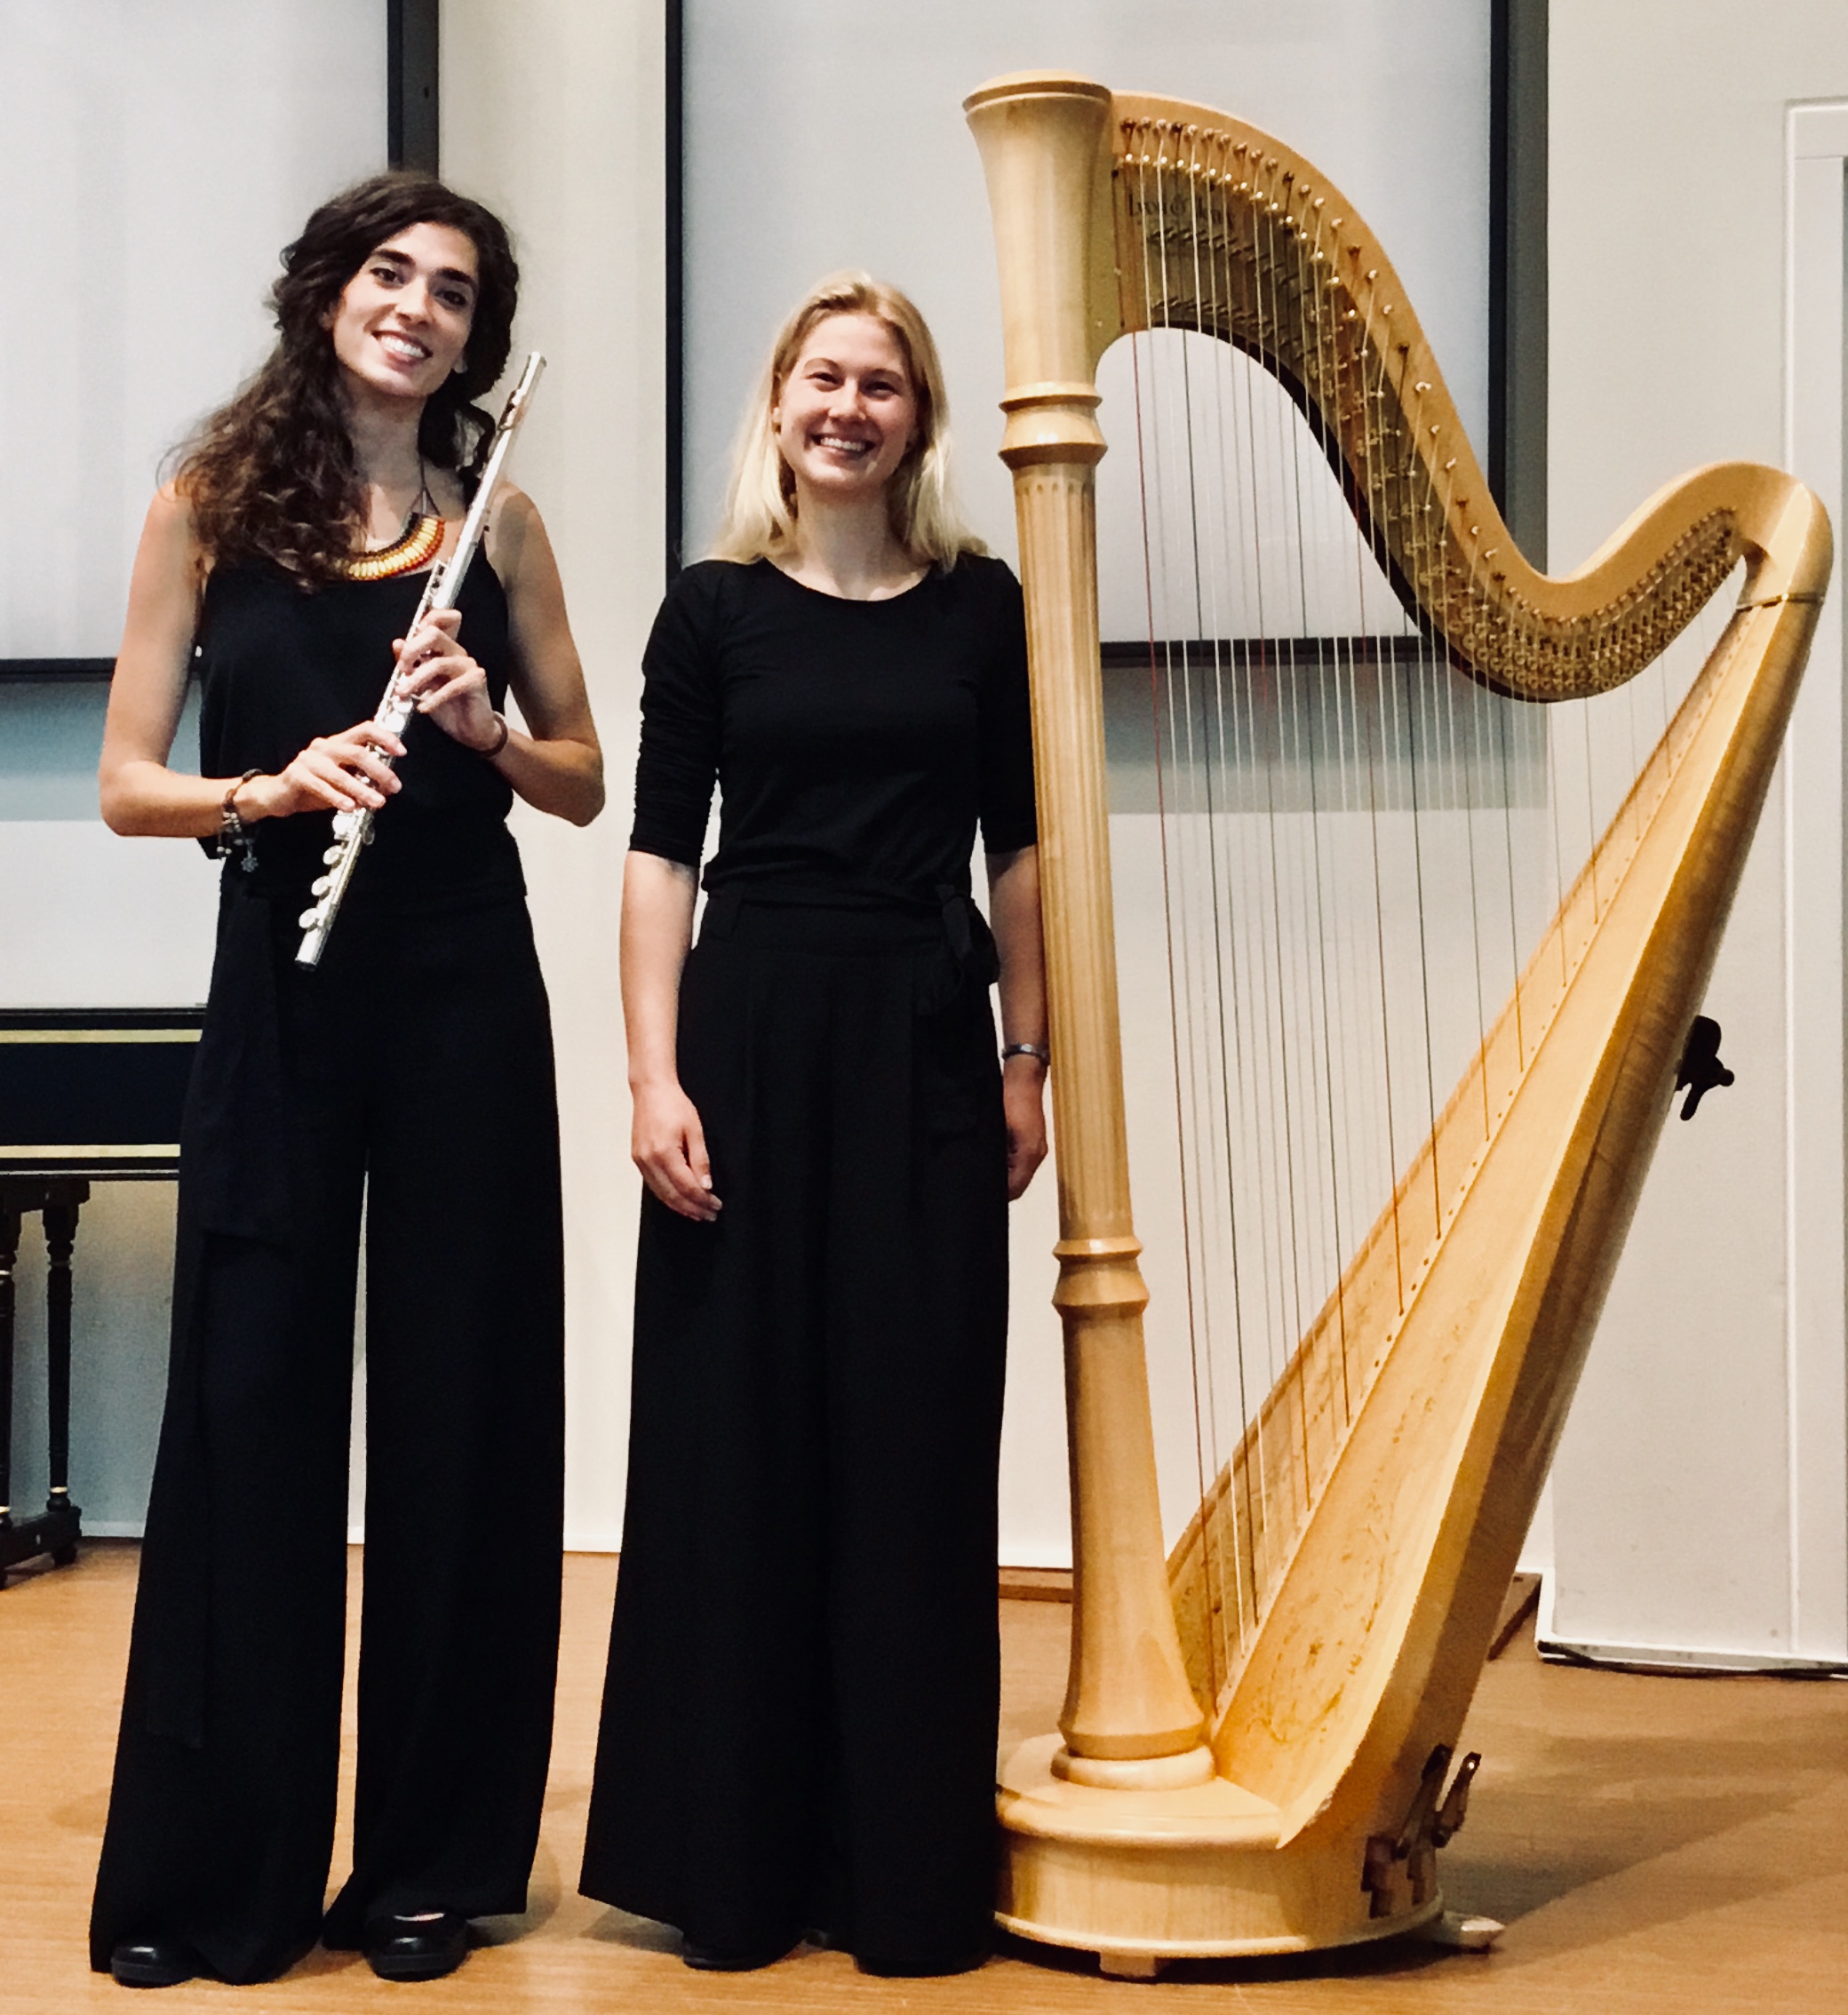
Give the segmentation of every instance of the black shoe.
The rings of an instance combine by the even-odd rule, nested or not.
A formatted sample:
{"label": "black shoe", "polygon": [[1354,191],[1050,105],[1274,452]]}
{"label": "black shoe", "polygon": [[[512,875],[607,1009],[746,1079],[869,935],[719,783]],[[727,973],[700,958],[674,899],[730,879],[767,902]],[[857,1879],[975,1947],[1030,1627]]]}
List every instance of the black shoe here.
{"label": "black shoe", "polygon": [[970,1972],[984,1966],[992,1954],[986,1947],[976,1952],[951,1955],[940,1958],[900,1956],[892,1958],[856,1955],[857,1971],[873,1977],[898,1979],[944,1978]]}
{"label": "black shoe", "polygon": [[373,1971],[382,1979],[397,1981],[415,1981],[441,1978],[457,1970],[469,1950],[469,1924],[458,1913],[446,1911],[432,1916],[387,1915],[369,1921],[362,1932],[362,1949]]}
{"label": "black shoe", "polygon": [[204,1970],[197,1954],[188,1946],[175,1940],[146,1940],[120,1943],[113,1948],[109,1971],[119,1985],[139,1987],[163,1987],[183,1983],[198,1976]]}
{"label": "black shoe", "polygon": [[683,1941],[682,1961],[687,1967],[700,1971],[735,1972],[760,1970],[777,1963],[788,1955],[801,1940],[794,1938],[770,1949],[752,1953],[730,1952],[705,1947],[689,1939]]}

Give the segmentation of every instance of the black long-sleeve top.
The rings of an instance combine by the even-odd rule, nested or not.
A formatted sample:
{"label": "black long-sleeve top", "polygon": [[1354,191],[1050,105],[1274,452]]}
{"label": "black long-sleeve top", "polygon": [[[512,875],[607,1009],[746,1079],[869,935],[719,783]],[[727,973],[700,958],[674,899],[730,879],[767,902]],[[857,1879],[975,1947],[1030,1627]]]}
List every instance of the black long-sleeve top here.
{"label": "black long-sleeve top", "polygon": [[669,589],[647,647],[633,848],[697,867],[715,780],[721,792],[720,846],[706,872],[706,886],[772,882],[820,888],[902,890],[924,897],[945,884],[965,889],[977,824],[989,853],[1008,853],[1036,840],[1023,601],[1019,585],[1002,561],[968,555],[900,595],[877,602],[846,600],[802,586],[769,562],[702,561],[681,571]]}

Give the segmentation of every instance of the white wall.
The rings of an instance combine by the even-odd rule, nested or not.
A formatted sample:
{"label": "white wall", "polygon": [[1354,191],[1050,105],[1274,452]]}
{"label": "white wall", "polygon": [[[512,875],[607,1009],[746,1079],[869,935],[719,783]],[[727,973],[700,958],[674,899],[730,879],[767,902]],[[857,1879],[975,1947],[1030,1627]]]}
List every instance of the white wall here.
{"label": "white wall", "polygon": [[[1841,631],[1836,625],[1812,662],[1791,740],[1806,759],[1795,784],[1788,758],[1765,812],[1706,1006],[1723,1023],[1737,1087],[1708,1099],[1694,1124],[1667,1128],[1552,1476],[1556,1566],[1543,1629],[1559,1641],[1608,1652],[1720,1661],[1848,1656],[1842,1407]],[[1549,552],[1556,571],[1575,566],[1651,490],[1689,466],[1734,457],[1782,464],[1815,430],[1805,413],[1786,410],[1794,281],[1841,300],[1841,237],[1794,275],[1787,266],[1787,108],[1793,101],[1848,92],[1848,39],[1839,0],[1793,0],[1746,11],[1710,0],[1551,0]],[[1805,449],[1807,479],[1840,487],[1839,378],[1833,442]]]}
{"label": "white wall", "polygon": [[641,648],[664,584],[663,42],[661,9],[645,0],[526,0],[515,9],[488,0],[445,0],[442,18],[442,163],[446,178],[496,207],[513,228],[523,277],[515,349],[542,348],[549,364],[510,474],[538,501],[556,547],[609,769],[609,809],[585,832],[522,809],[515,818],[554,1013],[558,1054],[566,1213],[569,1390],[568,1544],[593,1550],[618,1544],[625,1468],[628,1352],[639,1184],[626,1154],[629,1119],[617,979],[616,921],[630,811]]}
{"label": "white wall", "polygon": [[840,266],[864,266],[914,294],[940,344],[957,417],[961,489],[978,527],[1000,552],[1014,553],[1012,492],[994,450],[1003,373],[992,234],[979,162],[960,108],[964,96],[991,77],[1024,68],[1072,68],[1122,91],[1151,91],[1223,108],[1287,139],[1351,197],[1388,246],[1430,334],[1474,439],[1483,439],[1486,410],[1488,17],[1479,0],[685,0],[688,552],[697,554],[715,523],[733,429],[777,324],[812,281]]}
{"label": "white wall", "polygon": [[[1068,68],[1123,90],[1148,90],[1223,108],[1286,139],[1343,189],[1385,241],[1425,323],[1474,438],[1483,439],[1486,409],[1488,20],[1478,0],[1319,0],[1282,8],[1272,0],[941,0],[921,12],[912,0],[686,0],[686,551],[697,555],[717,520],[731,435],[777,323],[814,279],[844,265],[867,267],[914,295],[939,340],[955,410],[959,486],[978,530],[1002,554],[1016,550],[1009,478],[996,456],[1003,365],[992,240],[979,161],[960,108],[977,84],[1012,69]],[[1011,1564],[1063,1564],[1070,1559],[1061,1334],[1050,1304],[1056,1222],[1053,1183],[1044,1177],[1014,1211],[1009,1374],[1001,1493],[1002,1557]],[[1158,1127],[1136,1151],[1135,1186],[1151,1284],[1152,1372],[1172,1434],[1162,1461],[1175,1525],[1193,1467],[1184,1342],[1165,1348],[1186,1295],[1175,1236],[1175,1167]],[[1169,1054],[1161,965],[1138,928],[1160,919],[1159,851],[1135,820],[1118,822],[1116,864],[1128,1052],[1142,1060]],[[1101,545],[1128,544],[1135,506],[1127,356],[1106,359],[1103,431],[1118,448],[1100,471]],[[1139,585],[1105,603],[1106,634],[1143,634]],[[1143,1110],[1172,1110],[1158,1070],[1137,1070]]]}
{"label": "white wall", "polygon": [[[619,1532],[635,1189],[630,1168],[613,947],[641,641],[662,584],[661,22],[657,6],[561,3],[524,6],[449,5],[442,23],[445,170],[505,211],[514,230],[525,276],[519,342],[546,348],[552,363],[514,470],[548,515],[610,759],[611,813],[587,833],[534,816],[517,821],[554,1008],[565,1151],[573,1435],[570,1519],[573,1544],[612,1546]],[[0,141],[9,170],[0,219],[20,272],[74,267],[91,290],[84,326],[109,333],[116,346],[68,374],[71,426],[130,409],[140,418],[123,457],[38,535],[94,551],[95,593],[60,594],[88,624],[18,628],[12,654],[113,651],[132,542],[160,454],[261,357],[269,336],[261,304],[277,253],[316,200],[385,161],[384,14],[379,0],[58,6],[0,0]],[[0,1001],[12,1005],[171,1003],[203,1000],[209,969],[216,870],[190,845],[114,839],[94,814],[104,688],[0,687]],[[100,1187],[79,1229],[72,1483],[92,1531],[139,1531],[162,1398],[172,1230],[170,1185]],[[18,1501],[42,1488],[42,1261],[29,1231],[21,1271]],[[103,108],[112,180],[65,175]],[[23,356],[4,377],[10,427],[32,403]],[[131,275],[105,256],[113,234],[138,248]],[[48,329],[43,319],[12,315],[0,338]],[[48,393],[32,424],[50,428],[60,410]],[[194,760],[187,726],[174,761]],[[46,440],[46,466],[69,460]]]}
{"label": "white wall", "polygon": [[315,201],[384,163],[386,131],[386,7],[374,0],[0,0],[0,271],[7,274],[8,311],[0,320],[0,430],[12,471],[34,473],[0,490],[0,657],[112,656],[118,638],[130,560],[159,458],[262,359],[272,336],[263,301],[277,253]]}
{"label": "white wall", "polygon": [[[316,201],[385,163],[385,7],[367,0],[0,0],[0,434],[11,480],[0,487],[0,657],[114,655],[133,546],[162,457],[260,360],[272,337],[264,301],[278,254]],[[203,1000],[209,972],[217,872],[192,844],[112,837],[97,816],[95,780],[106,688],[0,685],[0,1004],[10,1006],[179,1005]],[[72,1482],[92,1531],[139,1531],[163,1388],[172,1218],[171,1185],[99,1185],[78,1231]],[[28,1229],[20,1286],[17,1500],[43,1488],[43,1303],[36,1228]],[[173,757],[181,768],[195,761],[196,729],[185,722]]]}
{"label": "white wall", "polygon": [[[316,201],[385,163],[385,8],[376,0],[0,0],[0,272],[6,274],[7,311],[0,318],[0,438],[15,479],[0,487],[0,657],[112,657],[118,643],[131,561],[163,458],[260,362],[275,335],[265,301],[279,254]],[[97,816],[94,780],[105,694],[100,687],[60,689],[28,684],[0,693],[0,1001],[11,1006],[173,1004],[203,1000],[209,970],[216,872],[195,847],[112,838]],[[196,761],[196,727],[185,722],[174,754],[181,767]]]}
{"label": "white wall", "polygon": [[[946,338],[969,500],[994,543],[1011,548],[1011,508],[992,447],[1000,366],[985,208],[957,100],[1003,68],[1065,62],[1124,85],[1186,92],[1271,125],[1344,184],[1398,261],[1479,440],[1485,377],[1486,26],[1465,0],[1391,15],[1353,0],[1295,10],[1176,4],[1135,12],[1032,1],[956,13],[920,43],[913,10],[857,6],[851,48],[827,41],[828,5],[731,9],[689,0],[689,522],[701,523],[739,401],[776,315],[818,269],[861,259],[913,285]],[[509,216],[526,272],[519,338],[552,359],[515,469],[552,526],[609,757],[611,809],[588,833],[530,816],[520,826],[557,1024],[565,1138],[571,1401],[570,1541],[584,1547],[619,1541],[636,1189],[630,1167],[612,938],[633,756],[640,646],[661,587],[663,330],[660,11],[595,0],[447,0],[443,14],[444,170]],[[1761,982],[1785,957],[1779,845],[1756,856],[1712,997],[1742,1082],[1667,1138],[1560,1463],[1556,1626],[1627,1642],[1792,1642],[1787,1457],[1796,1396],[1786,1327],[1784,1000]],[[1663,475],[1719,453],[1780,458],[1782,98],[1797,87],[1848,90],[1818,68],[1834,7],[1789,4],[1774,36],[1714,20],[1689,37],[1685,8],[1647,7],[1649,31],[1555,0],[1553,555],[1569,566]],[[203,988],[211,876],[192,849],[109,840],[86,800],[100,699],[0,696],[0,999],[20,1003],[195,999]],[[76,1481],[103,1524],[136,1517],[158,1404],[171,1204],[158,1187],[100,1196],[81,1233],[79,1322],[108,1382],[78,1380]],[[1063,1423],[1051,1285],[1052,1185],[1045,1182],[1016,1215],[1016,1309],[1003,1507],[1004,1554],[1020,1563],[1065,1557]],[[304,178],[225,267],[243,292],[243,339],[259,351],[262,276],[311,200],[377,158],[307,159],[351,88],[315,84],[293,114],[258,116]],[[855,124],[810,112],[878,53],[881,147],[869,155]],[[1132,977],[1153,969],[1135,930],[1152,918],[1147,838],[1128,816],[1121,840]],[[1700,314],[1665,315],[1671,280],[1725,258],[1734,283],[1700,291]],[[217,216],[222,191],[204,175],[173,195],[191,232]],[[227,364],[195,391],[174,390],[168,440],[243,366]],[[217,75],[131,41],[163,91]],[[36,1261],[27,1262],[22,1398],[36,1379]],[[1611,234],[1607,175],[1622,174],[1643,226]],[[10,56],[20,25],[72,12],[0,2]],[[1144,1231],[1159,1235],[1166,1206],[1150,1175]],[[22,1502],[36,1475],[23,1425]]]}

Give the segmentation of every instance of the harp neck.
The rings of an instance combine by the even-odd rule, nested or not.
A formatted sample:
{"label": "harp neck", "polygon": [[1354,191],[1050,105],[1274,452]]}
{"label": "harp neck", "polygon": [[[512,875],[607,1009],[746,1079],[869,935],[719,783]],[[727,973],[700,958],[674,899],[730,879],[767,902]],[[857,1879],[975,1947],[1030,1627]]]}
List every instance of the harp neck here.
{"label": "harp neck", "polygon": [[1584,697],[1621,685],[1654,660],[1743,559],[1748,601],[1820,595],[1832,559],[1827,522],[1807,490],[1782,473],[1748,464],[1719,465],[1677,481],[1651,499],[1578,571],[1554,578],[1530,566],[1509,533],[1417,315],[1385,251],[1346,197],[1301,155],[1262,130],[1209,108],[1149,96],[1115,95],[1086,78],[1031,72],[988,84],[966,101],[989,179],[1000,264],[1008,382],[1003,457],[1011,466],[1097,461],[1105,445],[1095,418],[1097,360],[1119,335],[1166,328],[1215,335],[1260,360],[1305,411],[1400,599],[1444,641],[1454,661],[1488,686],[1538,701]]}

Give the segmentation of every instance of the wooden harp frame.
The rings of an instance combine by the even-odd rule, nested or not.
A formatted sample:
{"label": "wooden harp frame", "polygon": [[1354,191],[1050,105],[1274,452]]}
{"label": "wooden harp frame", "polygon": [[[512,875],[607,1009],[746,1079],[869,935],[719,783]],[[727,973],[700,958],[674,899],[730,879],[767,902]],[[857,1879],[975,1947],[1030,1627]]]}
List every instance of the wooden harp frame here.
{"label": "wooden harp frame", "polygon": [[[1109,1971],[1148,1974],[1167,1957],[1329,1947],[1416,1928],[1440,1913],[1434,1853],[1462,1820],[1469,1770],[1449,1782],[1453,1751],[1645,1174],[1781,741],[1831,564],[1831,533],[1820,502],[1791,477],[1749,464],[1711,466],[1666,488],[1571,577],[1546,578],[1515,550],[1390,262],[1336,189],[1287,147],[1227,115],[1049,72],[996,80],[965,101],[986,171],[1000,260],[1007,376],[1002,458],[1013,470],[1028,622],[1050,1004],[1074,1557],[1071,1675],[1058,1732],[1027,1742],[1002,1767],[1000,1921],[1030,1938],[1099,1952]],[[1311,1503],[1293,1530],[1241,1538],[1262,1573],[1236,1669],[1210,1681],[1186,1643],[1218,1600],[1201,1568],[1223,1508],[1212,1497],[1165,1562],[1142,1327],[1145,1293],[1130,1207],[1111,887],[1095,564],[1096,363],[1116,338],[1155,324],[1228,338],[1270,368],[1316,425],[1374,554],[1459,668],[1506,693],[1546,701],[1608,690],[1653,660],[1743,561],[1742,601],[1398,1191],[1410,1229],[1374,1232],[1342,1276],[1360,1391],[1350,1418],[1302,1456]],[[1284,1374],[1308,1393],[1333,1350],[1325,1313]],[[1259,327],[1241,279],[1258,262],[1291,313]],[[1204,288],[1197,252],[1208,241],[1222,264]],[[1231,1467],[1263,1460],[1248,1438]],[[1398,1287],[1381,1285],[1389,1241]]]}

